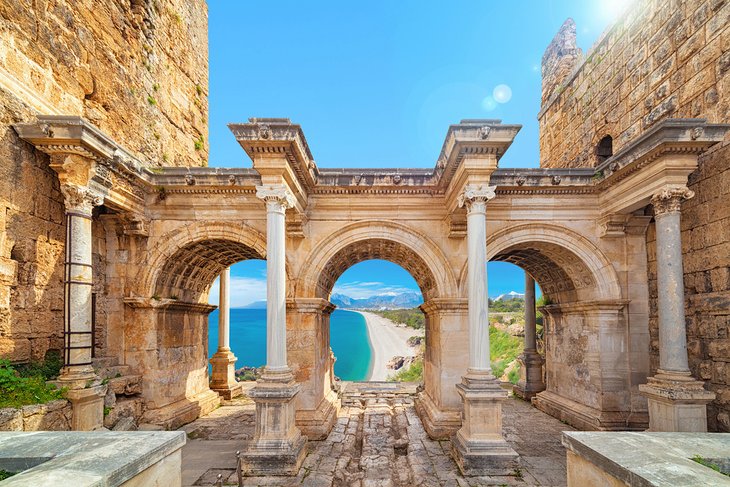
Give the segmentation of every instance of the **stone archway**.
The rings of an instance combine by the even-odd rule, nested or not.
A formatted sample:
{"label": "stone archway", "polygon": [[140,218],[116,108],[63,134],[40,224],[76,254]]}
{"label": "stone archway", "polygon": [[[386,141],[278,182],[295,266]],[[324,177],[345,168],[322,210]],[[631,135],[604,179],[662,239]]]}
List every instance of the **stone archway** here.
{"label": "stone archway", "polygon": [[146,403],[145,421],[174,428],[210,411],[219,403],[218,394],[210,390],[208,376],[208,314],[217,307],[207,304],[208,292],[215,278],[231,265],[242,260],[265,258],[265,238],[247,225],[216,222],[196,222],[181,227],[162,235],[141,264],[136,283],[139,295],[125,299],[125,361],[144,376],[143,396]]}
{"label": "stone archway", "polygon": [[538,394],[533,403],[540,409],[582,429],[641,429],[646,427],[646,412],[632,393],[632,375],[641,372],[632,368],[631,345],[632,339],[627,326],[627,301],[622,295],[618,277],[613,265],[595,244],[568,228],[552,224],[524,224],[506,228],[489,236],[487,240],[488,259],[513,263],[525,270],[540,286],[549,303],[542,308],[545,316],[545,344],[546,390]]}
{"label": "stone archway", "polygon": [[[440,335],[441,311],[452,301],[458,302],[457,307],[463,300],[456,297],[457,288],[450,263],[437,245],[424,235],[402,224],[388,221],[361,221],[346,226],[328,236],[312,250],[301,268],[294,297],[289,302],[288,329],[288,352],[294,366],[296,379],[304,386],[298,398],[297,423],[308,436],[317,438],[329,431],[329,423],[333,418],[329,404],[337,399],[329,391],[332,365],[329,350],[329,315],[334,308],[329,302],[329,296],[335,283],[342,273],[353,265],[366,260],[375,259],[387,260],[402,267],[411,274],[421,289],[425,303],[421,308],[426,317],[426,351],[424,361],[424,382],[426,394],[438,398],[429,402],[444,407],[443,393],[454,404],[450,406],[458,413],[458,398],[453,387],[466,367],[462,354],[450,354],[446,357],[447,348],[440,346],[438,340],[452,339],[449,345],[458,346],[467,337],[461,323],[456,324],[453,331],[445,335]],[[452,383],[445,384],[445,378]]]}

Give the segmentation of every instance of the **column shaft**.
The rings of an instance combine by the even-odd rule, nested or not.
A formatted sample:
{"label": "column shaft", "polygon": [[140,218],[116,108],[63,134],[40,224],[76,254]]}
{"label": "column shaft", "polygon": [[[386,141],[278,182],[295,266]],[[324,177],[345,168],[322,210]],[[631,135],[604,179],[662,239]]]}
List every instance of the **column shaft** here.
{"label": "column shaft", "polygon": [[678,207],[677,210],[656,214],[657,278],[658,301],[660,369],[665,372],[689,373],[687,349],[684,301],[684,289],[680,224],[680,213]]}
{"label": "column shaft", "polygon": [[535,296],[535,281],[526,271],[525,276],[525,338],[524,347],[525,351],[536,351],[537,347],[536,342],[536,311],[535,307],[536,303]]}
{"label": "column shaft", "polygon": [[471,202],[467,219],[468,259],[468,300],[469,332],[470,344],[469,367],[472,372],[491,374],[489,332],[487,284],[486,255],[486,202]]}
{"label": "column shaft", "polygon": [[218,337],[218,351],[230,351],[230,268],[226,268],[220,275],[219,298]]}
{"label": "column shaft", "polygon": [[287,369],[286,348],[286,304],[285,287],[286,283],[285,264],[285,219],[284,208],[276,202],[269,201],[267,205],[267,364],[267,368],[274,370]]}

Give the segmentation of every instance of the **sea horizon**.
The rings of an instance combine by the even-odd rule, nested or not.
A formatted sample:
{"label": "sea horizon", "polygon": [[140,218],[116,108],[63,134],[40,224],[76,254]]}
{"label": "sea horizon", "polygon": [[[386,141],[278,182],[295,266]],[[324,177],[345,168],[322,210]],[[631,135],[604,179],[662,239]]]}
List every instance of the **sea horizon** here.
{"label": "sea horizon", "polygon": [[[342,380],[351,381],[367,381],[373,369],[373,350],[364,316],[356,311],[337,309],[330,316],[330,345],[336,357],[335,368],[335,375]],[[235,366],[237,370],[243,367],[260,367],[266,364],[266,308],[257,308],[236,307],[230,309],[230,347],[237,359]],[[218,310],[214,310],[209,316],[208,329],[208,356],[209,358],[217,351],[218,329]]]}

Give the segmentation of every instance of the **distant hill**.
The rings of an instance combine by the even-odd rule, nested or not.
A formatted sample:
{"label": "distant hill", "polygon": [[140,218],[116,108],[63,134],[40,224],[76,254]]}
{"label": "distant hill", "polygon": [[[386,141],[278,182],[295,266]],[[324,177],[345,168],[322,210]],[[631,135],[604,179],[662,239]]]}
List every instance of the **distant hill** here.
{"label": "distant hill", "polygon": [[266,302],[267,301],[263,300],[261,301],[257,301],[244,306],[240,309],[266,309]]}
{"label": "distant hill", "polygon": [[415,292],[404,292],[406,293],[377,295],[363,299],[357,299],[344,295],[335,293],[331,295],[330,301],[340,308],[348,309],[369,309],[376,310],[399,309],[407,309],[416,307],[423,303],[422,294]]}
{"label": "distant hill", "polygon": [[516,298],[520,299],[524,299],[525,295],[514,291],[510,291],[509,293],[503,294],[493,299],[495,301],[514,299]]}

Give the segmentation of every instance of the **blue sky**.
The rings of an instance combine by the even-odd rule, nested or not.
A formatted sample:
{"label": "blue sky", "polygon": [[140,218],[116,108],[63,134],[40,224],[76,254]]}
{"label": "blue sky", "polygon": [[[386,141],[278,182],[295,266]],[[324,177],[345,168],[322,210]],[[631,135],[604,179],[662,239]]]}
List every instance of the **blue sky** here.
{"label": "blue sky", "polygon": [[[360,2],[324,1],[233,2],[209,1],[210,101],[210,165],[214,167],[248,167],[252,164],[227,128],[228,123],[245,121],[250,117],[287,117],[301,124],[319,167],[433,167],[449,125],[465,118],[498,118],[524,127],[500,163],[500,167],[534,167],[538,165],[538,129],[536,117],[540,107],[541,86],[540,63],[544,50],[566,18],[571,17],[577,22],[578,42],[585,52],[629,0],[530,0],[503,2],[480,0],[453,0],[449,2],[401,0]],[[381,280],[383,263],[361,264],[344,274],[340,284],[383,282],[384,286],[414,287],[413,281]],[[251,295],[261,279],[261,264],[233,266],[234,286]],[[522,291],[522,274],[497,265],[489,284],[491,296],[499,289]],[[407,272],[388,272],[394,278]]]}

